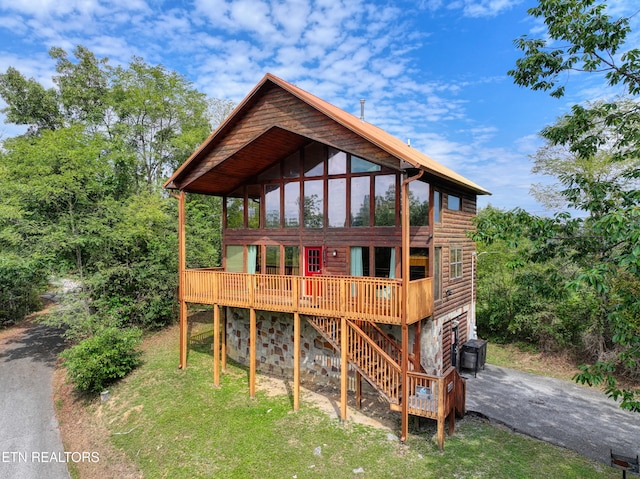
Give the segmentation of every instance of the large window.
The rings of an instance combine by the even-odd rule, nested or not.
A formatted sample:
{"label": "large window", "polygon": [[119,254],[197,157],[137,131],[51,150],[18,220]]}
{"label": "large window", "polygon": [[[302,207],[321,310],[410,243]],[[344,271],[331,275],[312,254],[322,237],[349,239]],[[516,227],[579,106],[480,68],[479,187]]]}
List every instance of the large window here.
{"label": "large window", "polygon": [[304,182],[304,226],[307,228],[323,228],[324,194],[324,180],[308,180]]}
{"label": "large window", "polygon": [[226,197],[226,228],[240,228],[244,227],[244,197]]}
{"label": "large window", "polygon": [[272,246],[270,245],[265,247],[266,269],[266,274],[280,274],[280,246]]}
{"label": "large window", "polygon": [[231,272],[244,272],[244,258],[243,260],[244,253],[244,249],[242,245],[228,245],[226,248],[226,271]]}
{"label": "large window", "polygon": [[433,282],[434,290],[434,300],[438,300],[442,299],[442,247],[434,247],[434,263],[433,270],[434,278]]}
{"label": "large window", "polygon": [[351,220],[350,222],[352,227],[369,226],[370,222],[370,176],[351,177]]}
{"label": "large window", "polygon": [[328,227],[334,227],[341,228],[346,227],[346,178],[328,179],[328,196],[327,200],[328,204]]}
{"label": "large window", "polygon": [[248,228],[259,228],[260,224],[260,197],[249,197],[248,199],[247,212]]}
{"label": "large window", "polygon": [[429,195],[430,191],[429,184],[421,181],[414,181],[409,184],[409,197],[410,219],[410,226],[428,226],[429,222]]}
{"label": "large window", "polygon": [[346,173],[347,158],[347,154],[344,152],[330,147],[328,151],[328,175],[342,175]]}
{"label": "large window", "polygon": [[322,176],[324,173],[325,148],[322,144],[313,142],[304,148],[304,177]]}
{"label": "large window", "polygon": [[395,270],[396,266],[395,255],[395,248],[383,247],[375,247],[374,252],[375,272],[374,276],[385,278],[395,278]]}
{"label": "large window", "polygon": [[463,251],[461,247],[450,247],[450,273],[449,275],[451,280],[461,279],[463,275]]}
{"label": "large window", "polygon": [[[399,220],[399,185],[400,173],[351,154],[317,142],[312,142],[259,174],[255,183],[246,185],[229,195],[226,200],[226,228],[308,228],[385,227],[395,227]],[[421,212],[429,206],[429,186],[422,183],[411,190],[411,223],[418,225],[428,224],[428,215]]]}
{"label": "large window", "polygon": [[267,184],[265,187],[265,225],[269,228],[279,228],[281,224],[280,192],[281,188],[279,184]]}
{"label": "large window", "polygon": [[369,258],[369,247],[364,247],[355,246],[350,248],[350,276],[369,276],[370,271]]}
{"label": "large window", "polygon": [[381,171],[381,167],[376,164],[363,159],[356,156],[351,156],[351,173],[368,173]]}
{"label": "large window", "polygon": [[375,177],[375,212],[374,216],[375,226],[395,226],[396,222],[396,175],[380,175]]}
{"label": "large window", "polygon": [[429,267],[429,250],[426,248],[410,248],[410,281],[421,279],[428,277]]}
{"label": "large window", "polygon": [[285,183],[284,190],[285,197],[284,198],[284,215],[285,227],[299,227],[300,223],[300,183],[296,181],[293,182]]}
{"label": "large window", "polygon": [[284,274],[287,275],[296,275],[296,276],[300,274],[300,254],[298,246],[284,246],[284,265],[285,269]]}

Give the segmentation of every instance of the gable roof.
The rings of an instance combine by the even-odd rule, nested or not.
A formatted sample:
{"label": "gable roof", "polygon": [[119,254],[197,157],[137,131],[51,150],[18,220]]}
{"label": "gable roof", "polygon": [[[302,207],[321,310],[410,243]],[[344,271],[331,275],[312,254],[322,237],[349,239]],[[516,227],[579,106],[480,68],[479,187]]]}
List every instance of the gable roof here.
{"label": "gable roof", "polygon": [[[189,182],[188,177],[207,156],[219,140],[225,136],[234,126],[239,118],[255,104],[267,87],[274,85],[289,93],[319,112],[402,162],[406,162],[414,168],[419,169],[481,195],[490,194],[490,192],[429,157],[390,134],[376,126],[366,122],[347,112],[271,74],[267,73],[263,78],[223,122],[194,152],[173,174],[164,185],[165,188],[175,188],[189,190],[188,185],[182,183]],[[224,174],[224,159],[213,166],[220,174]],[[278,128],[272,128],[270,132],[260,136],[261,142],[268,141],[269,135]],[[290,140],[294,140],[295,132],[287,132]]]}

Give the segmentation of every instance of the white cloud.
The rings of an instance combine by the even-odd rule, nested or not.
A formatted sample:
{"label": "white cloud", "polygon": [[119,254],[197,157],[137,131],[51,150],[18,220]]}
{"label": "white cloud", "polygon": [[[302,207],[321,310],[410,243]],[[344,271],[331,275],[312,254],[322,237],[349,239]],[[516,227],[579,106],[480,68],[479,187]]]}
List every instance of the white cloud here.
{"label": "white cloud", "polygon": [[465,16],[474,17],[494,17],[512,8],[523,0],[489,0],[473,1],[465,0],[463,10]]}
{"label": "white cloud", "polygon": [[[108,56],[115,63],[127,63],[134,54],[153,64],[160,63],[187,76],[197,88],[212,97],[240,101],[268,70],[359,117],[361,97],[366,99],[365,118],[404,140],[411,138],[412,145],[494,192],[491,202],[505,207],[514,198],[527,197],[529,161],[523,151],[525,143],[501,146],[499,139],[506,133],[495,125],[470,116],[470,102],[480,103],[481,98],[471,97],[471,86],[482,87],[495,78],[488,75],[469,81],[443,73],[437,81],[431,70],[446,67],[430,64],[422,55],[430,46],[424,40],[442,33],[430,22],[422,21],[428,16],[449,15],[454,20],[462,15],[491,18],[510,9],[519,2],[514,0],[429,0],[417,5],[410,1],[396,2],[391,6],[378,2],[358,0],[186,0],[182,2],[127,0],[40,0],[28,1],[0,0],[0,42],[3,34],[32,46],[28,55],[20,56],[7,41],[0,46],[0,71],[11,65],[43,82],[51,82],[54,64],[45,52],[50,46],[61,46],[70,53],[80,43],[99,56]],[[439,37],[438,49],[449,40]]]}
{"label": "white cloud", "polygon": [[493,17],[511,9],[522,2],[522,0],[455,0],[446,2],[442,0],[423,0],[418,3],[419,8],[428,10],[435,12],[442,9],[451,10],[461,10],[465,16],[472,17]]}

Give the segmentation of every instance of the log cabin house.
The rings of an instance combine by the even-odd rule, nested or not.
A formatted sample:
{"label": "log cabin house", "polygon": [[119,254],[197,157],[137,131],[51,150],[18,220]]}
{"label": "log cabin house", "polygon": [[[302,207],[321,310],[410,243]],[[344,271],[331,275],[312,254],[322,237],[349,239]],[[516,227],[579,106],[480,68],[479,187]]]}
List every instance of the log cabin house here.
{"label": "log cabin house", "polygon": [[[293,376],[294,409],[298,409],[300,380],[336,373],[341,392],[341,419],[346,420],[348,391],[354,389],[359,404],[363,377],[402,416],[401,441],[407,437],[409,414],[437,420],[439,447],[443,447],[446,418],[452,434],[456,413],[464,415],[465,383],[456,370],[458,345],[475,336],[473,265],[474,244],[466,235],[476,211],[476,196],[490,193],[382,130],[269,73],[164,185],[179,199],[179,235],[180,367],[186,367],[188,344],[187,304],[213,304],[214,383],[218,386],[227,355],[249,366],[249,393],[254,396],[256,369]],[[223,197],[223,259],[221,268],[187,269],[185,261],[185,196],[188,192]]]}

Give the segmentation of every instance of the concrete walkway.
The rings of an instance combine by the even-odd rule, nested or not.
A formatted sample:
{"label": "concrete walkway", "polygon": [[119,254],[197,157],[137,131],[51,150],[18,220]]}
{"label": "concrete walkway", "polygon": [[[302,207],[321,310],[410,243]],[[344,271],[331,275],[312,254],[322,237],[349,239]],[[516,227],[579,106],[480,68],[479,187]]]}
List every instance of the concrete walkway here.
{"label": "concrete walkway", "polygon": [[28,325],[25,329],[0,339],[0,477],[11,479],[68,479],[67,462],[59,431],[58,425],[54,412],[52,394],[52,380],[58,354],[63,348],[63,342],[58,330],[42,325]]}
{"label": "concrete walkway", "polygon": [[501,423],[518,432],[570,449],[595,460],[610,464],[610,449],[615,453],[634,457],[640,453],[640,414],[621,410],[616,403],[597,390],[569,382],[525,373],[492,365],[486,365],[485,370],[480,370],[474,379],[473,372],[463,371],[462,375],[467,379],[467,411],[480,414],[495,422]]}

